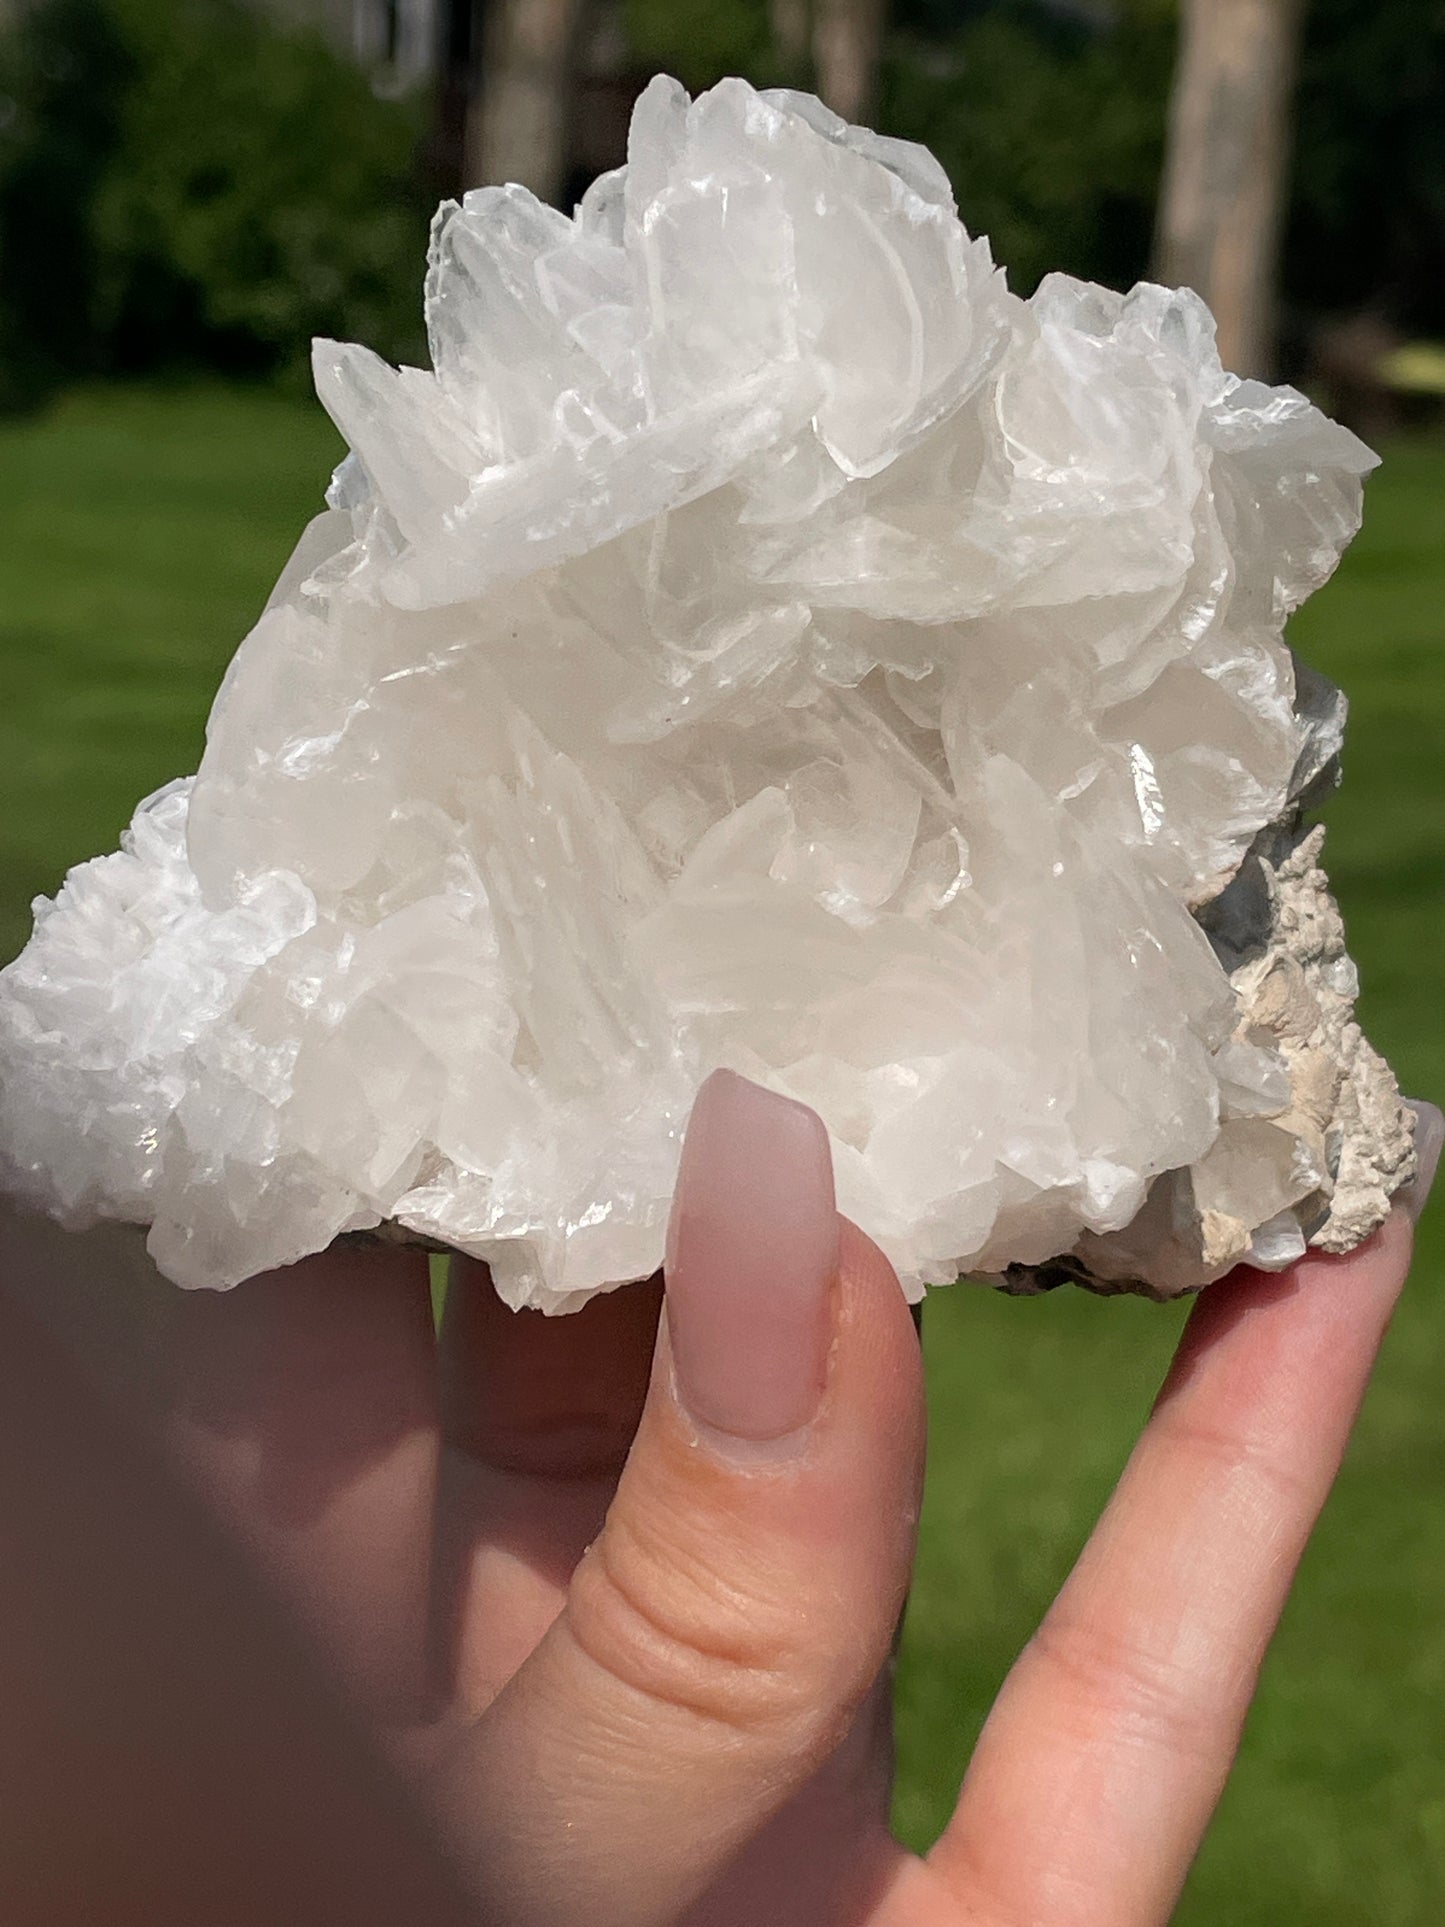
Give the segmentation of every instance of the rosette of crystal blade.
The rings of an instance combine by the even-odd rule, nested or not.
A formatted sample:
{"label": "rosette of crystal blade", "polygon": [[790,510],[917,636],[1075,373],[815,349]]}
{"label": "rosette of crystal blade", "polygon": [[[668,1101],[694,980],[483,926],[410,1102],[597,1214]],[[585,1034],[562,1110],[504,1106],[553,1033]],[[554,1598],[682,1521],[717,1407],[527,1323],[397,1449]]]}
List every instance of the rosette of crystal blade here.
{"label": "rosette of crystal blade", "polygon": [[143,803],[120,852],[75,870],[0,983],[0,1162],[8,1186],[71,1224],[107,1217],[147,1223],[157,1263],[183,1285],[225,1286],[364,1229],[424,1238],[487,1258],[507,1299],[558,1311],[658,1267],[682,1124],[701,1077],[724,1064],[817,1106],[832,1134],[840,1205],[884,1245],[911,1290],[973,1270],[1025,1285],[1063,1275],[1164,1293],[1364,1236],[1410,1171],[1409,1114],[1352,1020],[1353,971],[1300,809],[1329,783],[1344,713],[1334,690],[1299,669],[1282,637],[1288,613],[1327,577],[1357,524],[1368,450],[1296,394],[1227,376],[1198,299],[1146,285],[1125,296],[1056,276],[1020,301],[958,219],[944,174],[922,150],[845,126],[809,98],[727,82],[696,100],[660,80],[638,102],[626,167],[596,183],[570,219],[513,187],[483,189],[437,215],[426,292],[432,368],[394,370],[363,348],[317,344],[317,389],[352,450],[218,694],[200,772]]}

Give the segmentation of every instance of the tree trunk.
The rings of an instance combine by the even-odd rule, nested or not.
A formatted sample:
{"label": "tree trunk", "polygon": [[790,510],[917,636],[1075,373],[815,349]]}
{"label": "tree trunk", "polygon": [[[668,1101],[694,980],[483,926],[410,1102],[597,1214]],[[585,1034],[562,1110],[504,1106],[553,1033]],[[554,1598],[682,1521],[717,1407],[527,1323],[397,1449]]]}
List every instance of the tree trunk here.
{"label": "tree trunk", "polygon": [[874,112],[878,72],[886,15],[886,0],[814,0],[813,25],[813,55],[818,93],[825,103],[849,122],[866,122]]}
{"label": "tree trunk", "polygon": [[465,144],[465,174],[468,187],[515,181],[529,188],[543,200],[556,204],[565,188],[569,167],[569,127],[575,60],[585,0],[489,0],[481,42],[479,69],[469,108]]}
{"label": "tree trunk", "polygon": [[1181,48],[1170,107],[1167,151],[1156,242],[1157,274],[1163,282],[1193,287],[1214,310],[1224,366],[1244,375],[1266,376],[1273,372],[1277,262],[1289,159],[1290,108],[1305,0],[1183,0]]}
{"label": "tree trunk", "polygon": [[810,0],[769,0],[769,20],[774,52],[785,71],[790,84],[800,81],[806,72],[810,52],[811,18]]}

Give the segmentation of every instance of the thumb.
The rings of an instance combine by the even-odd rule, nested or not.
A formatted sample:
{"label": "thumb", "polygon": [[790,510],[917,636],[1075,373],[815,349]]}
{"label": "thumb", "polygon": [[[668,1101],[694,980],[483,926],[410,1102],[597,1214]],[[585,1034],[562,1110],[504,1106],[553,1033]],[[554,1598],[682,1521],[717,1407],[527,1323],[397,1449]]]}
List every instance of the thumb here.
{"label": "thumb", "polygon": [[[531,1657],[448,1759],[441,1797],[492,1919],[517,1927],[657,1927],[675,1921],[838,1749],[886,1662],[910,1575],[922,1467],[923,1409],[920,1349],[897,1279],[877,1248],[836,1215],[827,1134],[813,1111],[721,1071],[699,1093],[685,1144],[669,1239],[665,1313],[645,1413],[603,1530],[577,1567],[563,1612]],[[874,1803],[879,1846],[884,1840],[886,1795]]]}

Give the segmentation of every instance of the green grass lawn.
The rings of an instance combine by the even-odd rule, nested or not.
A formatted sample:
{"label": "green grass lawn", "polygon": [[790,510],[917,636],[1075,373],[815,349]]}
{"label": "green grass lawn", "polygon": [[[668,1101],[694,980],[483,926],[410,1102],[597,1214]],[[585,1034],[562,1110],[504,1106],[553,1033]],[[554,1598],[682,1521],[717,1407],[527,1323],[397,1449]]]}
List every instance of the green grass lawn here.
{"label": "green grass lawn", "polygon": [[[339,444],[321,412],[269,396],[201,388],[86,392],[41,421],[0,428],[0,957],[24,941],[31,895],[53,889],[68,863],[112,846],[138,797],[196,763],[208,697],[306,517],[316,506]],[[1424,1230],[1421,1258],[1343,1478],[1314,1546],[1269,1668],[1238,1771],[1177,1918],[1200,1927],[1413,1927],[1445,1918],[1445,1305],[1440,1289],[1445,1209]],[[1151,1398],[1181,1320],[1176,1311],[1061,1292],[1040,1301],[1006,1301],[968,1287],[934,1297],[927,1317],[935,1431],[921,1562],[902,1666],[900,1826],[919,1845],[939,1827],[991,1694],[1087,1534]],[[1296,642],[1355,699],[1345,789],[1331,810],[1328,854],[1365,982],[1361,1015],[1412,1093],[1445,1094],[1445,786],[1445,444],[1397,446],[1371,487],[1366,530],[1335,582],[1297,621]]]}
{"label": "green grass lawn", "polygon": [[267,394],[199,387],[166,392],[119,389],[78,395],[41,420],[0,426],[0,958],[17,951],[29,930],[28,902],[38,890],[51,894],[68,864],[113,847],[140,796],[197,765],[208,706],[228,659],[255,618],[302,524],[315,512],[342,444],[321,410]]}

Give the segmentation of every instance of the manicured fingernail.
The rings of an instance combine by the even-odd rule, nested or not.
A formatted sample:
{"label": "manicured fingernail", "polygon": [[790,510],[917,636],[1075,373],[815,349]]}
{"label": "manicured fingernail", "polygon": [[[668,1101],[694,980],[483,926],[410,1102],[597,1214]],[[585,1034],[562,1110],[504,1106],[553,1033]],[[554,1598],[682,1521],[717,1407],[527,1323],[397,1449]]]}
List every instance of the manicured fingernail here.
{"label": "manicured fingernail", "polygon": [[779,1438],[806,1426],[816,1413],[823,1390],[832,1333],[831,1299],[838,1266],[839,1236],[827,1129],[812,1110],[726,1070],[708,1077],[697,1096],[685,1139],[668,1236],[665,1272],[667,1323],[678,1396],[694,1418],[721,1433],[752,1442]]}
{"label": "manicured fingernail", "polygon": [[1424,1209],[1436,1172],[1445,1138],[1445,1116],[1439,1107],[1426,1101],[1407,1098],[1403,1101],[1416,1115],[1415,1138],[1417,1161],[1417,1174],[1413,1180],[1397,1194],[1396,1200],[1417,1224]]}

